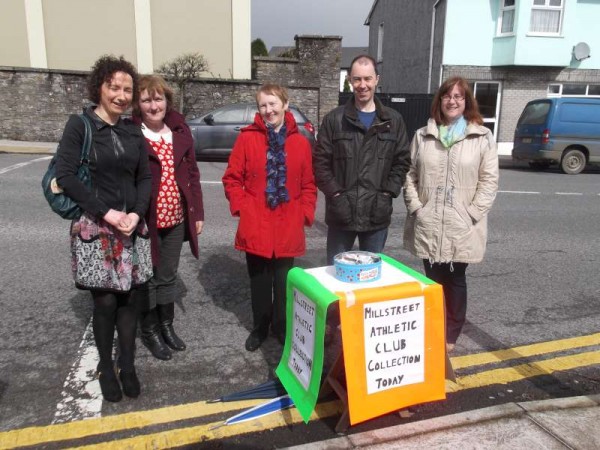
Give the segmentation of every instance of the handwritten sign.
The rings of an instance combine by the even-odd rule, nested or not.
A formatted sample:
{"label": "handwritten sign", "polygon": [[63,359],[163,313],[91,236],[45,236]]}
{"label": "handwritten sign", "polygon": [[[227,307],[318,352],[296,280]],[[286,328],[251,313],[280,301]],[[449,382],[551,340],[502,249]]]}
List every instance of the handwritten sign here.
{"label": "handwritten sign", "polygon": [[363,304],[364,318],[364,339],[367,389],[367,393],[371,394],[401,386],[424,382],[425,376],[425,331],[424,296],[367,303]]}
{"label": "handwritten sign", "polygon": [[312,373],[315,336],[315,317],[316,307],[314,302],[297,289],[293,289],[293,327],[292,342],[288,367],[295,375],[305,389],[308,389]]}

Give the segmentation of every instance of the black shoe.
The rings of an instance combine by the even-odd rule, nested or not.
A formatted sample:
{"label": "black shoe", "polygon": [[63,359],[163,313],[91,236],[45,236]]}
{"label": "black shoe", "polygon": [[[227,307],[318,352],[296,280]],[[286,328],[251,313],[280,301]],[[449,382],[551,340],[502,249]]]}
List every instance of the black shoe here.
{"label": "black shoe", "polygon": [[124,394],[128,397],[133,398],[137,398],[140,394],[140,384],[134,368],[130,371],[126,371],[120,370],[119,375],[121,382]]}
{"label": "black shoe", "polygon": [[172,323],[164,322],[160,324],[160,326],[165,343],[172,349],[178,351],[182,351],[186,349],[186,345],[183,341],[175,332]]}
{"label": "black shoe", "polygon": [[104,400],[111,402],[118,402],[122,399],[122,395],[121,388],[119,384],[114,371],[112,367],[105,370],[98,370],[99,377],[98,377],[102,393]]}
{"label": "black shoe", "polygon": [[142,342],[148,349],[154,357],[160,360],[170,360],[172,356],[171,350],[167,346],[163,340],[162,336],[157,330],[153,332],[143,332],[141,338]]}
{"label": "black shoe", "polygon": [[266,334],[261,332],[260,330],[253,330],[248,337],[245,343],[245,347],[247,351],[253,352],[259,348],[266,338]]}

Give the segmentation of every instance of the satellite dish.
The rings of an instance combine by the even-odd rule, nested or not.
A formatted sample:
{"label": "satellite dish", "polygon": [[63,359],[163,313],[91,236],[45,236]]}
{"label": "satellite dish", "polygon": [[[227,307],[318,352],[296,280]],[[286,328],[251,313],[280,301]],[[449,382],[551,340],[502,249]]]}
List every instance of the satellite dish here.
{"label": "satellite dish", "polygon": [[590,48],[588,44],[584,42],[579,42],[581,43],[576,44],[573,49],[573,55],[576,60],[580,61],[590,57]]}

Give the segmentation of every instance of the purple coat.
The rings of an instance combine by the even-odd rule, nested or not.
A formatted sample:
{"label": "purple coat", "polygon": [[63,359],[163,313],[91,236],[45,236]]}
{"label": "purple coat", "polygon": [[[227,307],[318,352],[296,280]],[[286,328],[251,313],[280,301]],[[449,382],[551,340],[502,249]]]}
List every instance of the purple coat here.
{"label": "purple coat", "polygon": [[[174,156],[175,177],[181,196],[186,228],[185,239],[189,243],[192,254],[198,259],[198,244],[195,223],[204,220],[203,200],[200,182],[200,173],[196,162],[192,135],[190,130],[181,114],[172,110],[167,112],[164,121],[172,131]],[[151,146],[145,141],[145,145],[149,158],[149,164],[152,177],[152,193],[150,206],[147,211],[146,218],[150,234],[153,265],[157,265],[159,258],[157,219],[156,208],[161,176],[161,163]],[[134,116],[133,121],[141,125],[141,118]]]}

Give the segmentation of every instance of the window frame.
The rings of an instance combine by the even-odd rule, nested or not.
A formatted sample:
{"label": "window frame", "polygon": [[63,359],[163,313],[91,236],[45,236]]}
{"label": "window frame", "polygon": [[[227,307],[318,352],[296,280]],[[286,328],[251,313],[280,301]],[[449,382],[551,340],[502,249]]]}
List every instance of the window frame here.
{"label": "window frame", "polygon": [[[516,4],[517,0],[513,0],[513,6],[506,6],[506,0],[500,0],[500,6],[499,10],[497,31],[496,36],[515,36],[516,12]],[[504,14],[508,11],[513,11],[513,18],[512,29],[506,32],[502,32],[502,28],[504,20]]]}
{"label": "window frame", "polygon": [[[600,88],[600,84],[594,83],[575,83],[555,82],[547,84],[546,97],[549,98],[557,98],[564,97],[575,98],[573,97],[582,98],[600,98],[600,94],[589,94],[590,86],[596,88]],[[585,94],[563,94],[563,87],[565,84],[570,85],[578,85],[585,86]],[[558,92],[551,92],[551,86],[558,87]]]}
{"label": "window frame", "polygon": [[[551,6],[550,3],[551,0],[542,0],[544,3],[544,5],[536,5],[534,0],[530,0],[531,2],[530,21],[527,35],[534,36],[558,37],[562,36],[563,24],[565,4],[565,0],[558,0],[561,2],[560,6]],[[531,30],[534,10],[543,11],[559,11],[558,31],[554,32],[547,32],[533,31]]]}

